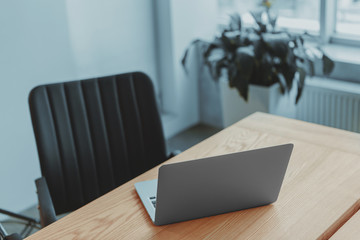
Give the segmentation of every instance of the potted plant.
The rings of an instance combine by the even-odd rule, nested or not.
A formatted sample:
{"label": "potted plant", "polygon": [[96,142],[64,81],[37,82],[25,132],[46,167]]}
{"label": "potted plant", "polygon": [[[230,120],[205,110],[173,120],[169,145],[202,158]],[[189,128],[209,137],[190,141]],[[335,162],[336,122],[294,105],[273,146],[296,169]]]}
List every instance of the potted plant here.
{"label": "potted plant", "polygon": [[[323,52],[320,47],[310,49],[304,46],[304,37],[309,34],[293,34],[283,30],[280,31],[275,28],[277,16],[271,13],[270,9],[271,5],[268,1],[262,1],[263,8],[251,13],[257,25],[249,28],[243,28],[240,16],[237,14],[232,15],[229,25],[224,28],[220,35],[215,37],[213,41],[209,42],[202,40],[194,40],[185,52],[182,62],[185,70],[189,51],[192,47],[197,46],[202,55],[203,65],[207,66],[212,78],[217,82],[220,79],[227,81],[220,81],[220,86],[225,82],[231,89],[235,89],[243,100],[243,104],[238,106],[243,109],[233,109],[229,112],[242,112],[246,108],[245,114],[237,115],[244,117],[252,111],[264,110],[260,106],[253,110],[251,104],[252,98],[256,97],[252,90],[268,88],[279,95],[295,95],[291,104],[297,103],[301,97],[304,86],[306,75],[314,76],[314,62],[316,58],[321,58],[323,66],[322,69],[325,75],[329,74],[332,70],[334,66],[333,61],[327,56]],[[282,104],[269,100],[261,100],[268,108],[272,107],[268,104],[277,105]],[[232,99],[229,103],[222,104],[222,110],[234,104]],[[265,109],[265,111],[277,114],[276,110]],[[236,119],[221,125],[225,126],[240,119]],[[264,95],[264,93],[259,93],[256,95]],[[290,102],[286,98],[285,101]]]}

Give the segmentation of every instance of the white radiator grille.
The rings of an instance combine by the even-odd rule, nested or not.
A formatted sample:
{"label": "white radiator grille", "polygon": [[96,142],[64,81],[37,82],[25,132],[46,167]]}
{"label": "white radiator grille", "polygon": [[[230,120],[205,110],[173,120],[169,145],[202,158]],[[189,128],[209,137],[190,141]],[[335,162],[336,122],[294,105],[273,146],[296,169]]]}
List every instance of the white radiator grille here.
{"label": "white radiator grille", "polygon": [[303,95],[298,105],[296,118],[302,120],[347,130],[356,132],[360,132],[360,84],[317,78],[318,79],[313,79],[307,82]]}

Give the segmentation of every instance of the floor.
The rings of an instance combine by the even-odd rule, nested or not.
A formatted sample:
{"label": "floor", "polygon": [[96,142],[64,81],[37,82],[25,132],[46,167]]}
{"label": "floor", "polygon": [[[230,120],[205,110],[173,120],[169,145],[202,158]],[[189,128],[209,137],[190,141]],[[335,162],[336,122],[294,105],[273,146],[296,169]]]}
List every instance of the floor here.
{"label": "floor", "polygon": [[176,150],[184,151],[185,150],[196,144],[209,137],[220,131],[221,129],[201,124],[200,124],[186,130],[171,138],[167,141],[167,148],[170,152]]}
{"label": "floor", "polygon": [[[190,128],[169,139],[166,143],[168,152],[173,152],[174,150],[178,150],[183,151],[211,136],[221,130],[221,129],[216,128],[201,124]],[[11,218],[5,220],[1,222],[4,227],[9,234],[16,232],[21,233],[24,229],[25,226],[23,221],[16,219]],[[37,207],[34,206],[20,213],[26,216],[37,219],[39,218]],[[38,230],[37,229],[33,229],[30,231],[30,235]]]}

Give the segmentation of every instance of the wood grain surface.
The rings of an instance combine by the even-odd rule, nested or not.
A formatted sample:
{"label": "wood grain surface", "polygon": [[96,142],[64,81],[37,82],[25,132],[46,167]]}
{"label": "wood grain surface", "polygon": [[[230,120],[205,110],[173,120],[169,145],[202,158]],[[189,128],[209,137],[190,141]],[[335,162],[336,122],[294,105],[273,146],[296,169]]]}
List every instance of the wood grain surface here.
{"label": "wood grain surface", "polygon": [[[282,188],[277,202],[267,206],[163,226],[157,226],[153,225],[134,188],[134,183],[157,178],[158,166],[110,192],[27,238],[31,239],[328,239],[335,234],[341,234],[342,226],[347,234],[353,234],[360,233],[354,230],[356,224],[359,225],[359,218],[356,212],[360,197],[360,134],[353,133],[341,130],[262,113],[255,113],[198,144],[164,163],[171,163],[276,145],[288,143],[293,143],[294,147]],[[355,220],[351,221],[354,214]]]}
{"label": "wood grain surface", "polygon": [[[333,240],[359,240],[360,238],[360,213],[359,211],[351,218],[329,239]],[[360,206],[360,201],[359,204]]]}

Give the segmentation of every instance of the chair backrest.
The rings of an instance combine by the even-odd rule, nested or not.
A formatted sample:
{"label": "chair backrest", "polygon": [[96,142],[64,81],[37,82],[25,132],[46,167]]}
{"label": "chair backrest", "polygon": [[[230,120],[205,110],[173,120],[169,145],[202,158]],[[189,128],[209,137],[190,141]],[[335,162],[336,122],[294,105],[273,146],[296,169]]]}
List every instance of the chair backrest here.
{"label": "chair backrest", "polygon": [[157,107],[152,83],[148,76],[139,72],[130,73],[85,80],[38,86],[31,91],[29,98],[30,109],[40,162],[42,175],[46,178],[56,213],[59,214],[74,210],[100,196],[162,162],[166,159],[166,150],[161,122]]}

